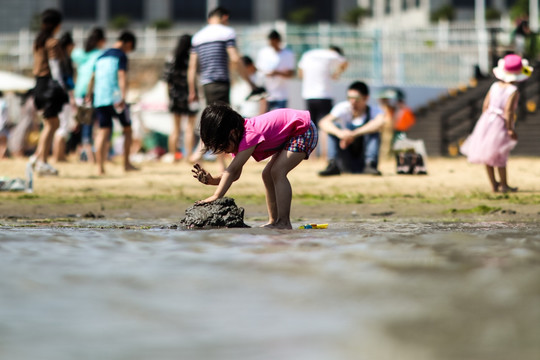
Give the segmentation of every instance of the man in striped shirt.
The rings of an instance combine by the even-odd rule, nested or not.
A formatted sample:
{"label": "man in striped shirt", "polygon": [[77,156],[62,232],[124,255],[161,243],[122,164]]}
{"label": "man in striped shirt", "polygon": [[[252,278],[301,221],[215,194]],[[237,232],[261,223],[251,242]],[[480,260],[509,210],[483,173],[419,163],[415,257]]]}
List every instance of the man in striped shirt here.
{"label": "man in striped shirt", "polygon": [[[193,102],[198,100],[196,81],[197,68],[200,72],[200,82],[203,86],[203,90],[207,105],[217,102],[222,102],[230,104],[230,91],[229,60],[236,69],[241,77],[254,89],[256,88],[249,76],[236,47],[236,33],[229,25],[229,11],[222,7],[217,7],[208,14],[207,25],[192,37],[192,48],[189,59],[188,74],[189,102]],[[191,162],[196,162],[202,158],[202,147],[200,143],[198,150],[192,155]],[[225,169],[225,155],[219,155],[219,160],[222,168]]]}
{"label": "man in striped shirt", "polygon": [[197,100],[196,86],[196,73],[198,65],[200,72],[200,81],[202,85],[207,105],[220,101],[229,104],[230,81],[229,74],[229,62],[230,60],[241,76],[254,88],[256,88],[249,78],[236,47],[236,34],[234,30],[228,26],[229,18],[229,11],[219,6],[208,14],[208,25],[195,34],[192,39],[192,50],[190,55],[188,73],[189,95],[189,100],[193,101]]}

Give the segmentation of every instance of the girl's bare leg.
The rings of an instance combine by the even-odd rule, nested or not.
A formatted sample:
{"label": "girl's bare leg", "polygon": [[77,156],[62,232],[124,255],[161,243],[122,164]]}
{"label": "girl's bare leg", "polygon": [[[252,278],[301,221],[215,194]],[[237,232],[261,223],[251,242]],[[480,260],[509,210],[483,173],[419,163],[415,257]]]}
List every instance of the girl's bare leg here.
{"label": "girl's bare leg", "polygon": [[104,165],[107,158],[108,148],[108,142],[109,136],[111,129],[109,128],[99,128],[97,134],[95,144],[96,142],[96,157],[98,168],[98,174],[101,175],[105,174],[105,170]]}
{"label": "girl's bare leg", "polygon": [[263,225],[263,227],[273,225],[277,219],[278,213],[276,202],[276,192],[273,181],[271,171],[279,153],[275,154],[265,167],[262,173],[262,177],[265,188],[266,196],[266,200],[268,215],[269,219],[267,224]]}
{"label": "girl's bare leg", "polygon": [[181,123],[181,115],[179,114],[174,113],[173,120],[173,128],[168,140],[168,152],[171,154],[175,155],[177,149]]}
{"label": "girl's bare leg", "polygon": [[511,187],[508,185],[507,178],[507,172],[506,167],[499,167],[498,170],[499,175],[500,179],[500,189],[503,193],[510,192],[515,192],[517,191],[517,187]]}
{"label": "girl's bare leg", "polygon": [[2,159],[5,157],[7,150],[7,137],[1,134],[0,135],[0,159]]}
{"label": "girl's bare leg", "polygon": [[38,154],[38,159],[45,163],[46,163],[52,146],[54,134],[59,126],[59,121],[58,117],[53,117],[44,119],[44,126],[39,138],[38,145],[36,151],[37,156]]}
{"label": "girl's bare leg", "polygon": [[494,169],[492,166],[486,165],[487,174],[491,184],[493,192],[497,192],[499,190],[499,186],[500,184],[496,181],[495,176]]}
{"label": "girl's bare leg", "polygon": [[287,177],[288,173],[298,165],[301,161],[305,159],[306,154],[287,151],[283,151],[278,153],[270,169],[270,172],[273,183],[275,200],[275,204],[277,211],[277,216],[272,224],[265,225],[268,227],[282,229],[293,229],[290,220],[290,214],[292,195],[292,189],[289,181]]}
{"label": "girl's bare leg", "polygon": [[189,162],[193,164],[197,163],[201,160],[204,153],[203,152],[203,145],[202,141],[199,141],[199,142],[196,149],[188,159]]}
{"label": "girl's bare leg", "polygon": [[184,134],[184,144],[185,158],[188,159],[192,156],[195,140],[195,136],[194,132],[195,128],[196,116],[194,115],[189,115]]}
{"label": "girl's bare leg", "polygon": [[139,169],[132,165],[129,158],[130,158],[130,154],[132,142],[132,130],[131,126],[127,126],[123,128],[124,137],[123,156],[124,171],[128,171],[139,170]]}
{"label": "girl's bare leg", "polygon": [[93,163],[97,162],[96,161],[94,154],[94,151],[91,143],[86,144],[82,145],[82,149],[85,151],[87,156],[88,162]]}
{"label": "girl's bare leg", "polygon": [[66,153],[66,141],[63,136],[55,133],[53,140],[53,157],[56,163],[57,162],[65,162],[67,161],[65,151]]}

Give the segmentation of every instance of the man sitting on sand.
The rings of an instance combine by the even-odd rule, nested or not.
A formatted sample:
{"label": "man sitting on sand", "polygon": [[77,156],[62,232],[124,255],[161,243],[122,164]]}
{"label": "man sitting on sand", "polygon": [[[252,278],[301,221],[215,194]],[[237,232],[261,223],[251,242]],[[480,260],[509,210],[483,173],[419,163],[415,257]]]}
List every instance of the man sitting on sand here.
{"label": "man sitting on sand", "polygon": [[342,172],[357,173],[381,174],[377,169],[379,153],[380,137],[378,133],[363,136],[356,134],[355,130],[373,119],[382,111],[378,108],[368,105],[369,97],[369,88],[365,83],[358,81],[351,84],[347,91],[347,101],[340,102],[333,107],[330,113],[320,120],[319,128],[329,134],[328,143],[328,167],[319,173],[320,176],[340,175]]}

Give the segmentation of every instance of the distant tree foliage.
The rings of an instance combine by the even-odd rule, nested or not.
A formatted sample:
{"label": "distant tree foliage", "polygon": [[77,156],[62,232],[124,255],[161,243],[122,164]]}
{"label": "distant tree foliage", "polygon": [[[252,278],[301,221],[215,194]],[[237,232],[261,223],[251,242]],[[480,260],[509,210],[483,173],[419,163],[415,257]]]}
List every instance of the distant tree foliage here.
{"label": "distant tree foliage", "polygon": [[313,7],[302,7],[288,13],[287,17],[290,22],[296,24],[300,25],[312,23],[315,19],[315,15],[316,11]]}
{"label": "distant tree foliage", "polygon": [[162,19],[158,20],[155,20],[152,25],[155,28],[158,30],[167,30],[171,28],[173,24],[171,20],[167,19]]}
{"label": "distant tree foliage", "polygon": [[343,16],[343,20],[347,23],[353,25],[360,25],[363,19],[367,17],[371,16],[371,10],[366,8],[358,7],[349,10],[349,11],[345,12]]}
{"label": "distant tree foliage", "polygon": [[528,15],[529,13],[529,0],[517,0],[515,4],[510,8],[510,18],[514,20],[523,16],[524,15]]}
{"label": "distant tree foliage", "polygon": [[441,20],[446,20],[451,21],[455,20],[456,14],[454,7],[451,5],[444,5],[439,8],[431,13],[430,20],[433,22],[437,22]]}
{"label": "distant tree foliage", "polygon": [[110,20],[110,27],[117,30],[122,30],[128,28],[131,22],[131,20],[128,16],[124,15],[118,15]]}
{"label": "distant tree foliage", "polygon": [[501,16],[501,12],[499,10],[489,7],[491,8],[487,8],[485,12],[485,19],[488,21],[493,21],[500,20]]}

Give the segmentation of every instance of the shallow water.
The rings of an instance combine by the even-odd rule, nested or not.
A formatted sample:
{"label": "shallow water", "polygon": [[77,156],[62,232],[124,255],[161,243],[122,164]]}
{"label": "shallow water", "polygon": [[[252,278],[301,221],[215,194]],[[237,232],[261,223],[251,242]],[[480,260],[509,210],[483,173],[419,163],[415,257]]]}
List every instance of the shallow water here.
{"label": "shallow water", "polygon": [[69,226],[0,227],[0,358],[13,360],[132,359],[294,359],[323,360],[350,359],[438,359],[539,359],[540,352],[540,225],[527,223],[443,223],[347,222],[330,225],[329,229],[281,231],[262,229],[234,229],[187,231],[163,228],[167,221],[130,229],[130,222],[104,220],[74,223]]}

